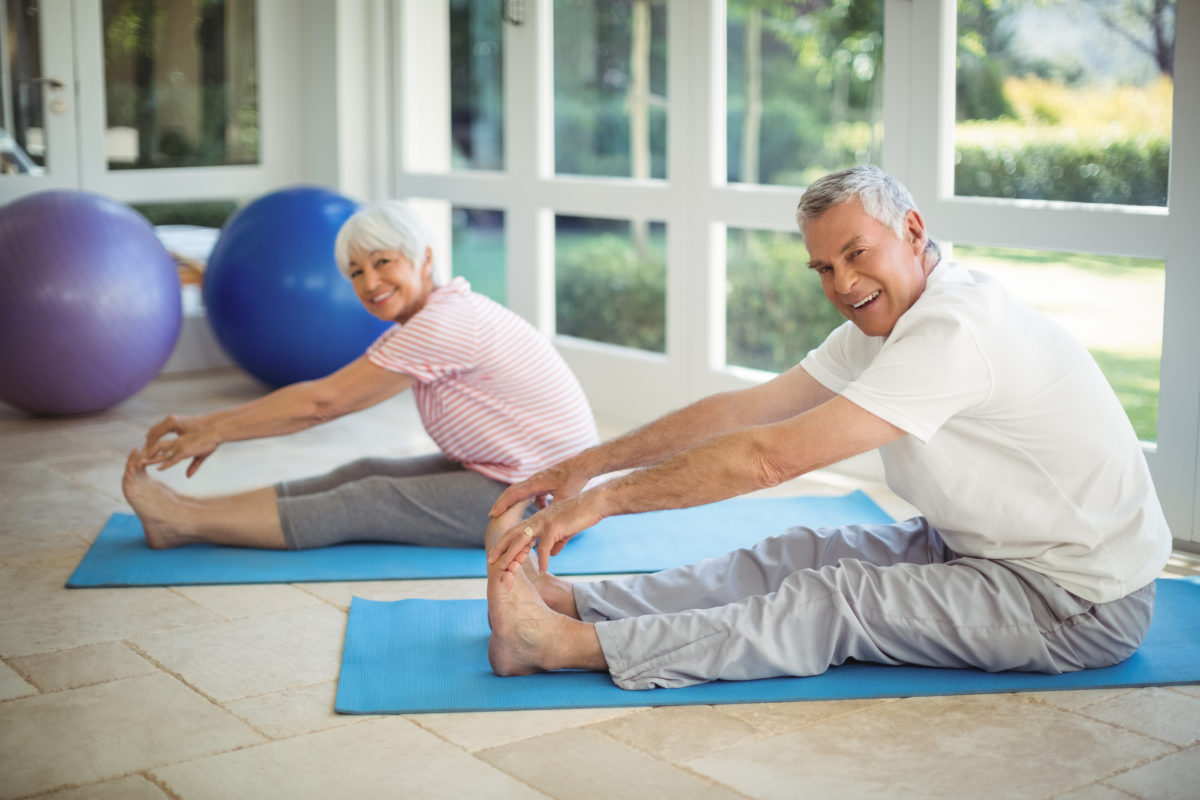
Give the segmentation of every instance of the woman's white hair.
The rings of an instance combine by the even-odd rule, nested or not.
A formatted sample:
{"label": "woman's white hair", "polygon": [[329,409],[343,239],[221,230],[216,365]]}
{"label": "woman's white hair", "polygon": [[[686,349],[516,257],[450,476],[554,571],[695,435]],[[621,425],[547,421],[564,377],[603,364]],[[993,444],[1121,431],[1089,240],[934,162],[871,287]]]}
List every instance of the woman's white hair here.
{"label": "woman's white hair", "polygon": [[337,266],[344,275],[349,276],[349,264],[352,253],[367,253],[379,250],[397,250],[419,268],[423,264],[426,248],[432,248],[431,235],[420,217],[406,204],[397,200],[387,200],[377,205],[360,210],[353,215],[343,224],[336,238],[334,247]]}
{"label": "woman's white hair", "polygon": [[[824,176],[811,184],[802,195],[796,211],[796,221],[801,230],[807,225],[835,206],[858,199],[867,214],[889,228],[903,241],[906,234],[906,218],[909,210],[918,210],[910,192],[898,181],[874,166],[862,165],[834,172]],[[939,256],[941,250],[931,237],[927,237],[926,250]]]}

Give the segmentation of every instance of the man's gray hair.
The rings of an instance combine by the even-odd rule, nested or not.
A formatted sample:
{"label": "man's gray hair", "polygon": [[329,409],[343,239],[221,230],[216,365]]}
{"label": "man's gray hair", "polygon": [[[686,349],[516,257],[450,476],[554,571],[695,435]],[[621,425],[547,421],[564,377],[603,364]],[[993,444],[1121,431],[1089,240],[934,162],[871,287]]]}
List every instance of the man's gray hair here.
{"label": "man's gray hair", "polygon": [[[901,239],[905,239],[906,217],[909,210],[918,210],[910,193],[901,183],[874,166],[861,165],[830,173],[812,183],[802,195],[796,211],[796,220],[800,230],[832,208],[843,203],[858,200],[866,213],[888,227]],[[927,238],[926,250],[940,255],[940,250],[932,238]]]}
{"label": "man's gray hair", "polygon": [[334,253],[339,270],[348,277],[351,253],[367,253],[379,250],[397,250],[419,268],[423,265],[425,250],[431,246],[431,235],[420,217],[406,204],[397,200],[389,200],[374,206],[358,211],[344,223],[335,240]]}

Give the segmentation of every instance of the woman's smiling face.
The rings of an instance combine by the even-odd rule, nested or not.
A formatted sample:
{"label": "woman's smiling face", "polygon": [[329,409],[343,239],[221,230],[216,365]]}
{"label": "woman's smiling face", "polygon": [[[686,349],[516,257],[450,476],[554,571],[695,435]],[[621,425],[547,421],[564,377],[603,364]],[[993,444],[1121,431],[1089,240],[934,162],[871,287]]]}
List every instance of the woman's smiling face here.
{"label": "woman's smiling face", "polygon": [[890,334],[900,316],[912,306],[924,291],[928,270],[923,256],[926,242],[924,223],[918,212],[910,210],[906,216],[905,238],[897,237],[893,230],[868,214],[858,200],[836,205],[805,226],[803,234],[810,257],[809,267],[819,273],[826,297],[839,311],[869,336],[886,336]]}
{"label": "woman's smiling face", "polygon": [[422,309],[434,286],[432,278],[432,253],[427,248],[424,261],[420,269],[400,251],[380,249],[367,252],[355,251],[351,253],[347,273],[360,300],[369,312],[381,319],[403,324]]}

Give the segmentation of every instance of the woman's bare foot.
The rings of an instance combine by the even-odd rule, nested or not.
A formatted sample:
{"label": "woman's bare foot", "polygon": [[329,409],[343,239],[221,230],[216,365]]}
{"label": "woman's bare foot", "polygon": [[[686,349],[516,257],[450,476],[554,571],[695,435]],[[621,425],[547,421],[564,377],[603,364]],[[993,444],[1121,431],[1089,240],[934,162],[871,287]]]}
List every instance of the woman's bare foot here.
{"label": "woman's bare foot", "polygon": [[197,541],[180,530],[171,522],[179,517],[184,510],[182,497],[169,487],[149,476],[138,450],[133,450],[128,457],[122,481],[122,488],[125,497],[141,521],[148,546],[153,549],[166,549]]}
{"label": "woman's bare foot", "polygon": [[607,666],[592,626],[556,612],[543,601],[523,570],[516,572],[492,569],[489,573],[487,590],[489,619],[492,625],[488,651],[490,664],[496,674],[504,676],[523,675],[541,671],[568,668],[604,670]]}

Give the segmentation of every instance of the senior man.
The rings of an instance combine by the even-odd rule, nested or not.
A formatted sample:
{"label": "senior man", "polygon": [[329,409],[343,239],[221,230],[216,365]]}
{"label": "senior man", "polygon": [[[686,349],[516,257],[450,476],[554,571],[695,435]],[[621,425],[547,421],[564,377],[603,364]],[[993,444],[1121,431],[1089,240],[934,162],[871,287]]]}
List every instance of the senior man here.
{"label": "senior man", "polygon": [[[795,367],[758,387],[711,396],[612,441],[598,445],[508,488],[495,503],[489,537],[490,663],[500,675],[567,668],[606,670],[622,688],[677,687],[707,681],[814,675],[849,659],[882,663],[1054,673],[1112,665],[1131,655],[1143,640],[1153,611],[1154,583],[1173,545],[1141,448],[1126,415],[1094,360],[1065,331],[982,274],[943,259],[907,189],[875,167],[856,167],[820,178],[802,196],[796,217],[827,299],[849,319]],[[819,529],[798,527],[723,557],[648,575],[572,584],[548,573],[549,560],[574,534],[610,515],[701,505],[770,486],[879,447],[888,485],[922,514],[896,524]],[[632,471],[584,490],[589,479],[618,469]],[[545,507],[526,521],[519,518],[533,497]],[[539,566],[528,559],[536,543]]]}

